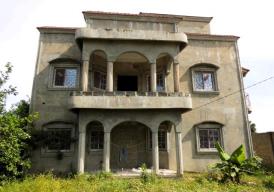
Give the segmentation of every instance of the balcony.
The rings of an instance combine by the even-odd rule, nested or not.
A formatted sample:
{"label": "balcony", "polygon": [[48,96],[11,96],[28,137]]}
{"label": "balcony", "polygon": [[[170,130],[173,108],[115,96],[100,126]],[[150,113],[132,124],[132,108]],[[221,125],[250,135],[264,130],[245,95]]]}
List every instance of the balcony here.
{"label": "balcony", "polygon": [[178,42],[183,44],[186,45],[188,41],[187,38],[186,34],[182,32],[175,32],[177,33],[172,32],[160,31],[138,30],[116,29],[100,29],[84,28],[80,28],[76,30],[75,37],[77,40],[82,39],[100,39],[127,40],[132,40],[153,41],[159,41],[174,42]]}
{"label": "balcony", "polygon": [[103,92],[94,92],[96,91],[88,92],[78,92],[72,92],[68,102],[68,107],[71,109],[176,109],[184,111],[192,110],[192,100],[190,94],[186,94],[179,92],[135,92],[125,91]]}

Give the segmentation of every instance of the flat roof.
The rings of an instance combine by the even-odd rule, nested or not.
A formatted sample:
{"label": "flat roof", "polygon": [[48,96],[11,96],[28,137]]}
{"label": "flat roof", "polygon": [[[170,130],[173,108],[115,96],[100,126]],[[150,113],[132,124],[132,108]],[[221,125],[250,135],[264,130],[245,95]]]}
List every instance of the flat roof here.
{"label": "flat roof", "polygon": [[168,14],[150,13],[140,12],[139,14],[127,13],[111,12],[91,11],[84,11],[82,12],[84,15],[85,19],[88,17],[98,18],[98,17],[102,19],[105,18],[111,17],[130,18],[135,18],[151,20],[168,21],[187,21],[200,22],[204,22],[209,23],[212,19],[214,17],[206,17],[196,16],[176,15]]}

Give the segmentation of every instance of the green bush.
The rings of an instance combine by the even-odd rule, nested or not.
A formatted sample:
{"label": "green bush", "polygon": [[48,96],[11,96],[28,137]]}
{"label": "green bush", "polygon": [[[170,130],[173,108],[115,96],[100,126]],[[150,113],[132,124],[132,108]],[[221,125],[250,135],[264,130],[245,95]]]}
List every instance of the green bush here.
{"label": "green bush", "polygon": [[28,101],[21,101],[9,111],[5,111],[5,100],[8,95],[17,95],[16,88],[12,86],[7,86],[5,85],[9,78],[9,75],[12,71],[12,66],[8,63],[6,63],[4,71],[0,71],[0,184],[5,180],[9,180],[15,178],[17,178],[23,175],[24,171],[30,167],[30,162],[28,159],[28,148],[27,143],[30,138],[27,128],[32,124],[33,120],[38,117],[36,114],[32,115],[28,114]]}

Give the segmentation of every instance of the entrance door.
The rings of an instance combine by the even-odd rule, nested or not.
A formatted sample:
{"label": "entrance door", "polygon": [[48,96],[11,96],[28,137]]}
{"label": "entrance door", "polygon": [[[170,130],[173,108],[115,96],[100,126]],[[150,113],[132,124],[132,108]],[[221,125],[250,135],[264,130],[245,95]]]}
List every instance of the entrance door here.
{"label": "entrance door", "polygon": [[118,76],[117,89],[119,91],[138,91],[138,77],[136,76],[124,76],[120,75]]}

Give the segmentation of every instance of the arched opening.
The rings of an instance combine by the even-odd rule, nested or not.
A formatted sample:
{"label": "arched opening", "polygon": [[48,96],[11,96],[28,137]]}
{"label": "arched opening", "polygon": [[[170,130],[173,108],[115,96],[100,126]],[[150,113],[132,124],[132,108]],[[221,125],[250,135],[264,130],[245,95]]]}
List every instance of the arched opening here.
{"label": "arched opening", "polygon": [[136,52],[125,52],[121,54],[120,54],[116,60],[114,64],[113,76],[114,78],[114,90],[121,91],[146,91],[147,89],[147,83],[146,81],[148,76],[150,72],[150,66],[148,60],[145,56],[140,53]]}
{"label": "arched opening", "polygon": [[162,169],[169,169],[176,170],[176,156],[175,145],[176,147],[175,140],[175,129],[174,124],[170,121],[162,121],[164,122],[160,123],[158,130],[158,136],[159,156],[159,168]]}
{"label": "arched opening", "polygon": [[87,171],[98,171],[102,170],[103,163],[103,159],[104,139],[104,128],[102,123],[98,121],[92,121],[87,125],[86,130],[86,142],[87,150],[86,148],[85,169]]}
{"label": "arched opening", "polygon": [[157,69],[156,67],[157,75],[156,79],[157,83],[157,91],[160,92],[164,92],[168,91],[169,92],[173,92],[173,87],[169,85],[173,85],[173,73],[170,73],[173,68],[172,64],[173,62],[173,58],[167,53],[161,53],[157,58],[156,63]]}
{"label": "arched opening", "polygon": [[89,74],[89,86],[92,91],[97,91],[106,90],[107,74],[107,56],[104,51],[100,50],[96,50],[90,55]]}
{"label": "arched opening", "polygon": [[149,168],[151,165],[151,150],[149,147],[149,127],[141,123],[134,121],[127,121],[117,125],[112,129],[111,134],[110,166],[112,171],[117,171],[125,169],[130,169],[140,167],[144,162]]}

